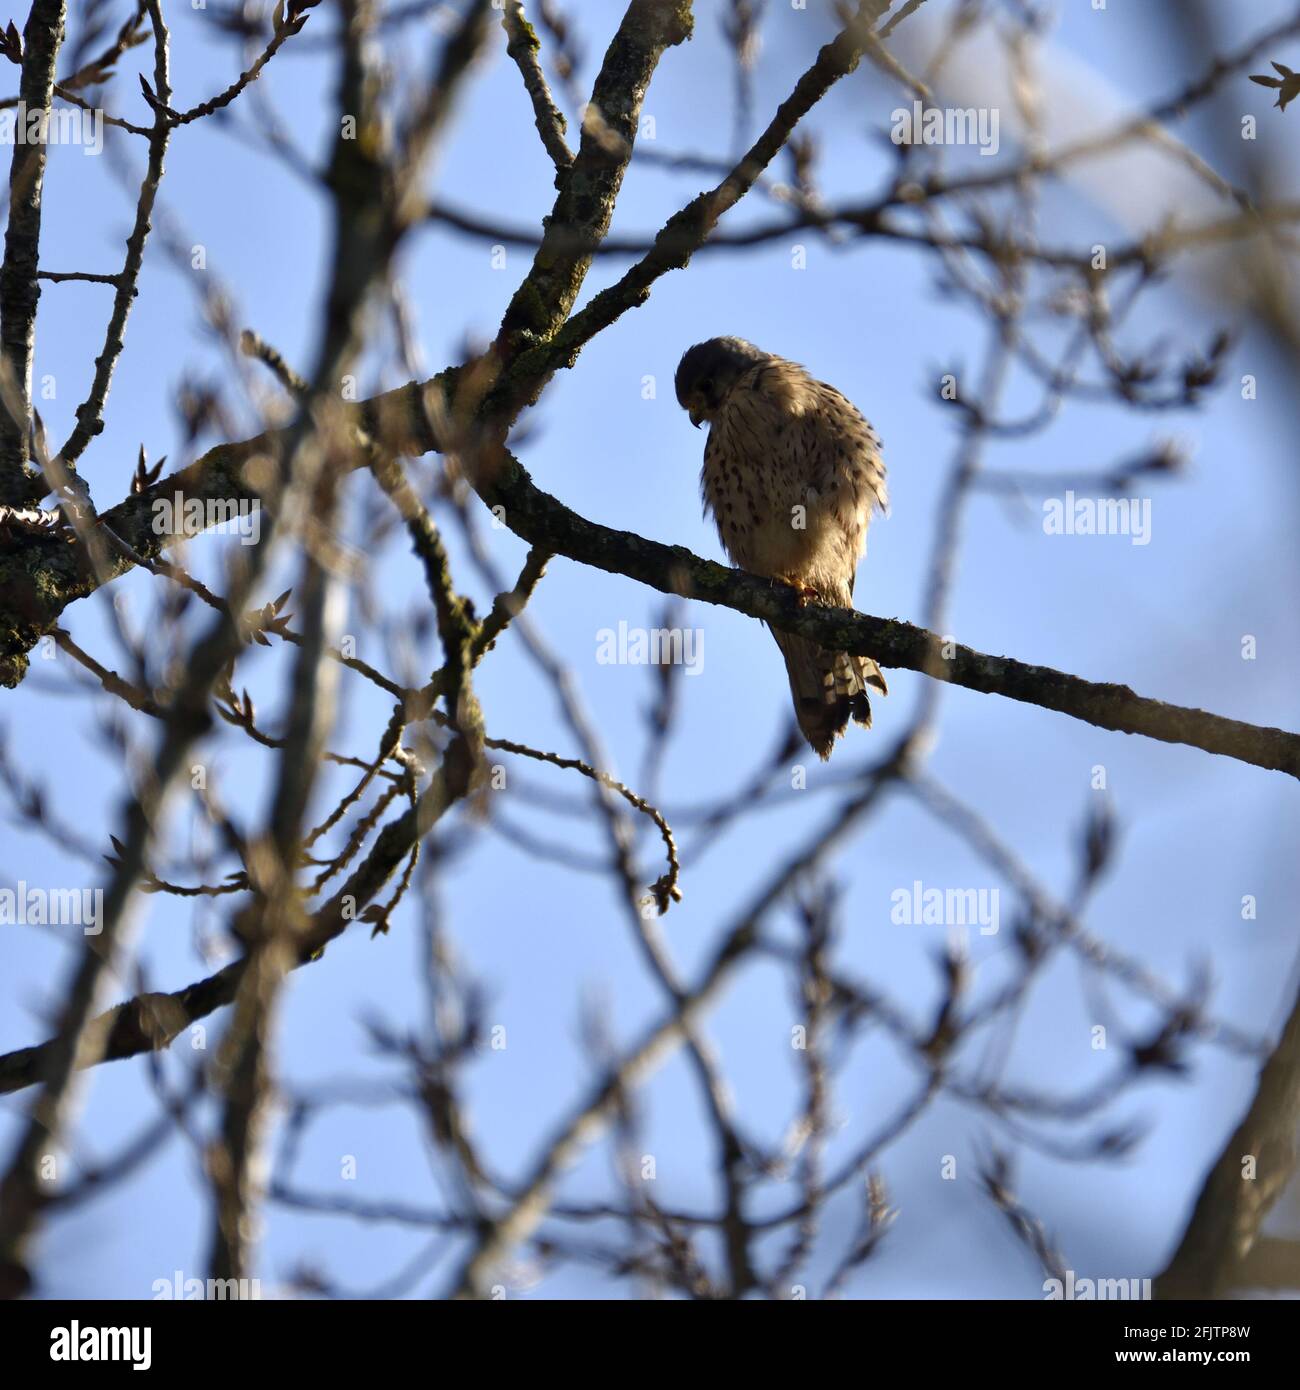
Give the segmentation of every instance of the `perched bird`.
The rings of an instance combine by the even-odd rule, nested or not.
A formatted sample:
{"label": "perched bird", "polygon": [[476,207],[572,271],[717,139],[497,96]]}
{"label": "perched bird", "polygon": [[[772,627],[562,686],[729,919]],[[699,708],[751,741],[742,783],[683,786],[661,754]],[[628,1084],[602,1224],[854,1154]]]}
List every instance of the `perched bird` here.
{"label": "perched bird", "polygon": [[[731,336],[696,344],[683,355],[675,376],[676,397],[694,425],[710,423],[700,482],[706,515],[712,511],[724,549],[740,568],[796,587],[802,601],[849,608],[873,509],[888,506],[880,440],[860,411],[836,389],[811,377],[801,366]],[[851,719],[870,728],[869,688],[888,693],[884,677],[874,659],[825,649],[806,638],[772,629],[784,657],[799,729],[824,761]]]}

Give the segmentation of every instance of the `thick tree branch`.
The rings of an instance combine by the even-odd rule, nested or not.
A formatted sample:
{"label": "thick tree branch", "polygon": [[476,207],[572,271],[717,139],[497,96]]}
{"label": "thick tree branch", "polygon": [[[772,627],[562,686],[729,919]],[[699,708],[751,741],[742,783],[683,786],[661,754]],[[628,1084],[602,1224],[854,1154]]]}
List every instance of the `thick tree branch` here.
{"label": "thick tree branch", "polygon": [[[888,7],[888,0],[860,0],[855,13],[833,41],[825,44],[755,143],[718,186],[700,194],[666,222],[647,253],[614,284],[599,292],[579,313],[550,323],[541,343],[521,353],[511,377],[489,396],[485,407],[490,415],[511,418],[522,405],[533,402],[553,371],[572,364],[585,343],[628,311],[646,302],[652,285],[670,270],[686,268],[694,252],[708,239],[721,216],[745,196],[789,139],[796,126],[835,83],[855,69],[875,21]],[[574,231],[552,216],[535,266],[571,259]],[[609,225],[608,216],[587,253],[584,271]],[[516,304],[512,303],[502,330],[511,327]]]}
{"label": "thick tree branch", "polygon": [[632,0],[602,63],[586,113],[579,151],[563,179],[532,269],[512,298],[501,325],[496,348],[503,357],[512,356],[519,348],[550,337],[569,316],[599,243],[607,232],[634,143],[645,92],[664,50],[689,38],[693,23],[690,4],[672,0]]}
{"label": "thick tree branch", "polygon": [[[39,297],[38,270],[43,188],[47,149],[43,138],[31,143],[19,139],[14,141],[9,184],[10,207],[0,279],[0,371],[9,377],[18,397],[16,413],[0,398],[0,503],[20,505],[28,499],[29,481],[26,470],[31,412],[31,383],[37,309]],[[51,105],[56,63],[64,32],[65,0],[35,0],[24,30],[22,71],[19,93],[22,111],[47,114]]]}
{"label": "thick tree branch", "polygon": [[1300,1121],[1300,998],[1298,994],[1279,1044],[1260,1072],[1259,1082],[1249,1109],[1205,1179],[1186,1230],[1168,1266],[1155,1282],[1154,1291],[1157,1299],[1203,1299],[1223,1296],[1254,1278],[1246,1263],[1265,1217],[1290,1180],[1296,1164],[1296,1136]]}
{"label": "thick tree branch", "polygon": [[1300,734],[1254,725],[1140,696],[1124,685],[1089,681],[1053,669],[976,651],[906,622],[870,616],[842,608],[800,607],[795,593],[784,586],[701,559],[684,547],[664,545],[586,520],[537,487],[517,460],[502,450],[494,477],[480,481],[480,493],[490,506],[503,506],[506,524],[520,536],[551,551],[646,584],[661,591],[704,600],[761,619],[782,630],[801,633],[827,647],[872,656],[884,666],[914,670],[966,688],[1042,706],[1104,728],[1187,745],[1300,777]]}

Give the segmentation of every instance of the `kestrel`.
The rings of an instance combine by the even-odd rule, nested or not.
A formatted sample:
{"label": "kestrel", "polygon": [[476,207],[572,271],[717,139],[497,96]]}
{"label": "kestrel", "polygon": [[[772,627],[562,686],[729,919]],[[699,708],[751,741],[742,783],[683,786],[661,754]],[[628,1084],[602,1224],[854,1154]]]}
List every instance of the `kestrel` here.
{"label": "kestrel", "polygon": [[[767,353],[736,337],[720,337],[692,346],[682,357],[674,379],[677,398],[694,425],[711,424],[700,478],[705,514],[712,511],[725,552],[745,571],[793,585],[803,601],[851,608],[856,568],[864,552],[872,509],[888,507],[880,439],[858,409],[836,389],[811,377],[801,365]],[[886,681],[874,659],[825,649],[806,638],[771,629],[783,654],[800,731],[824,761],[851,718],[864,727],[872,725],[868,687],[887,694]]]}

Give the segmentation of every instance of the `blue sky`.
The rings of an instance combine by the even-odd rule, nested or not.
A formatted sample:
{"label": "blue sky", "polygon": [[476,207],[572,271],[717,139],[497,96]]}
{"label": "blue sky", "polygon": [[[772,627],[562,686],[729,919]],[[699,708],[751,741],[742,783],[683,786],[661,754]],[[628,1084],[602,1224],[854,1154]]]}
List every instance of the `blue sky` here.
{"label": "blue sky", "polygon": [[[968,511],[949,626],[962,642],[1253,722],[1295,727],[1297,626],[1292,381],[1265,339],[1248,334],[1234,347],[1226,384],[1197,411],[1155,416],[1072,403],[1046,433],[993,447],[990,468],[1091,474],[1173,433],[1195,449],[1187,476],[1152,487],[1152,542],[1044,535],[1036,500],[977,494]],[[892,516],[875,524],[855,594],[863,611],[919,622],[937,503],[959,442],[954,415],[933,398],[940,371],[976,369],[987,330],[968,309],[936,293],[933,260],[884,241],[834,249],[809,234],[802,270],[783,241],[738,254],[703,253],[592,343],[546,392],[521,455],[538,484],[593,520],[720,557],[696,491],[702,441],[673,400],[671,375],[686,345],[731,332],[804,364],[851,396],[878,428],[889,468]],[[931,772],[980,811],[1049,888],[1065,896],[1100,764],[1122,831],[1119,854],[1086,916],[1094,932],[1181,986],[1198,958],[1213,962],[1215,1014],[1255,1034],[1277,1027],[1293,994],[1300,813],[1287,779],[1211,755],[1103,731],[1040,709],[952,688],[945,692]],[[608,881],[542,862],[490,830],[450,866],[439,889],[447,929],[510,1043],[472,1064],[471,1111],[478,1140],[502,1170],[516,1176],[594,1073],[579,1027],[582,1000],[602,999],[616,1039],[629,1040],[661,1009]],[[1147,1276],[1159,1270],[1203,1175],[1251,1092],[1251,1064],[1202,1046],[1190,1076],[1128,1090],[1106,1122],[1142,1124],[1145,1142],[1121,1163],[1069,1164],[1022,1152],[1021,1193],[1082,1275]],[[252,326],[300,367],[312,361],[328,229],[325,200],[233,132],[204,121],[175,136],[162,197]],[[941,1099],[879,1163],[900,1216],[881,1252],[849,1286],[851,1296],[1040,1297],[1042,1275],[977,1189],[975,1162],[996,1132],[978,1112]],[[908,797],[893,795],[836,855],[842,969],[881,988],[920,1024],[936,1007],[943,928],[891,924],[890,892],[913,883],[998,886],[990,869]],[[178,1136],[110,1197],[46,1227],[39,1269],[49,1295],[142,1297],[176,1269],[201,1276],[211,1218],[196,1153]],[[371,1049],[363,1020],[422,1027],[421,954],[411,902],[385,939],[352,932],[289,982],[277,1062],[292,1090],[366,1079],[382,1091],[401,1077]],[[789,693],[771,636],[741,615],[695,603],[686,620],[703,634],[703,672],[680,682],[680,724],[658,792],[667,817],[741,787],[784,728]],[[101,509],[124,495],[139,447],[185,462],[173,398],[182,378],[228,375],[186,278],[152,242],[102,434],[82,466]],[[744,819],[696,864],[682,830],[684,898],[662,925],[684,972],[704,961],[755,877],[800,845],[835,804],[826,777],[863,766],[905,726],[923,678],[898,670],[870,733],[853,730],[827,770],[808,757],[808,789]],[[528,610],[572,670],[620,775],[636,785],[654,682],[645,668],[597,663],[599,629],[657,623],[662,596],[558,558]],[[514,225],[537,226],[554,193],[518,74],[499,47],[466,94],[435,176],[441,197]],[[120,795],[120,768],[58,658],[0,701],[10,750],[38,770],[61,817],[106,848]],[[312,1191],[430,1206],[440,1201],[418,1118],[393,1105],[331,1109],[310,1135],[295,1180]],[[797,1018],[787,979],[761,963],[745,970],[708,1022],[748,1131],[775,1144],[800,1096],[788,1031]],[[1091,73],[1118,115],[1175,91],[1191,73],[1176,50],[1152,58],[1151,8],[1069,0],[1043,51],[1064,103]],[[404,266],[430,370],[457,359],[465,334],[488,337],[529,262],[514,248],[498,270],[485,244],[430,229],[404,249]],[[378,1286],[428,1242],[428,1233],[271,1208],[261,1266],[268,1288],[305,1258],[356,1291]],[[659,148],[728,154],[733,118],[716,5],[704,3],[693,42],[666,54],[646,102]],[[108,161],[60,148],[50,161],[43,266],[113,271],[131,212]],[[1090,1047],[1093,1002],[1064,956],[1036,986],[1007,1077],[1024,1087],[1082,1091],[1113,1063]],[[879,136],[905,96],[865,70],[842,84],[808,120],[822,143],[822,190],[831,202],[873,196],[890,166]],[[645,1090],[645,1134],[663,1203],[702,1210],[717,1200],[710,1138],[689,1068],[673,1058]],[[109,305],[106,287],[45,286],[36,363],[59,387],[43,414],[60,440],[84,391]],[[76,941],[28,928],[8,928],[0,987],[0,1050],[42,1038]],[[490,733],[574,754],[550,691],[508,637],[475,678]],[[909,1065],[875,1032],[852,1049],[841,1076],[830,1165],[880,1124],[916,1082]],[[832,30],[824,6],[796,12],[773,0],[756,75],[755,112],[764,120]],[[157,1112],[142,1063],[104,1066],[86,1089],[79,1137],[102,1158]],[[152,988],[173,989],[208,972],[187,902],[143,899],[135,945]],[[1199,347],[1228,316],[1194,259],[1143,302],[1140,337]],[[332,73],[317,53],[277,58],[262,83],[301,147],[323,151]],[[192,104],[230,80],[233,56],[187,8],[177,11],[172,55],[177,105]],[[648,235],[702,186],[702,178],[636,164],[627,176],[613,232]],[[1043,239],[1085,246],[1135,235],[1083,178],[1051,191]],[[98,871],[6,821],[0,884],[93,885]],[[253,819],[269,762],[230,736],[212,754],[228,803]],[[353,681],[335,745],[367,754],[388,706]],[[544,838],[601,853],[600,827],[516,804],[510,814]],[[400,544],[382,559],[378,588],[397,614],[422,600],[420,569]],[[588,84],[619,7],[573,0]],[[247,680],[272,723],[288,654],[279,649],[251,660]],[[609,1153],[598,1147],[566,1179],[568,1197],[612,1193]],[[1002,979],[1013,950],[1005,934],[971,941],[981,990]],[[107,661],[112,638],[95,602],[66,615],[76,640]],[[597,1273],[565,1269],[537,1290],[553,1296],[618,1296]],[[1239,78],[1227,104],[1277,130],[1270,94]],[[113,590],[139,625],[147,621],[157,581],[137,574]],[[1262,1],[1232,14],[1234,43],[1289,9]],[[571,774],[529,765],[520,776],[574,798],[587,793]],[[1111,990],[1112,1025],[1140,1033],[1151,1012]],[[484,531],[497,565],[513,573],[525,547],[506,531]],[[831,1204],[831,1231],[851,1225],[858,1198],[846,1191]],[[454,570],[483,607],[490,599],[454,543]],[[29,1097],[0,1104],[0,1142],[13,1134]],[[137,120],[135,52],[115,90]],[[758,201],[729,215],[728,228],[775,216]],[[1208,153],[1222,134],[1201,121],[1183,133]],[[595,266],[585,295],[618,276],[625,261]],[[654,838],[642,842],[647,883],[661,872]],[[192,559],[210,574],[219,546],[199,541]],[[402,44],[404,62],[424,61],[428,35]],[[1015,379],[1008,414],[1037,399]],[[377,367],[369,386],[398,384],[392,366]],[[357,1180],[340,1183],[342,1156],[356,1156]],[[1241,660],[1242,635],[1257,637],[1258,659]],[[925,48],[924,8],[907,42]],[[957,1181],[939,1178],[947,1154],[958,1158]],[[1242,399],[1241,375],[1257,378],[1257,400]],[[1242,921],[1244,894],[1257,897],[1258,919]],[[333,29],[324,5],[306,32]]]}

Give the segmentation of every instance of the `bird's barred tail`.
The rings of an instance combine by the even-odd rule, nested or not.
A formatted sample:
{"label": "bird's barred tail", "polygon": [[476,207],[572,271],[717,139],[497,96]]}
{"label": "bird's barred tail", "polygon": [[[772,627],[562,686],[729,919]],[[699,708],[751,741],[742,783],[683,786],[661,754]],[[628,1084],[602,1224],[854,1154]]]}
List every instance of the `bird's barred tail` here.
{"label": "bird's barred tail", "polygon": [[826,649],[805,638],[773,629],[773,634],[784,657],[796,715],[801,732],[823,761],[829,758],[835,739],[844,732],[850,719],[864,727],[870,727],[872,723],[868,689],[887,695],[887,683],[877,663],[871,658]]}

